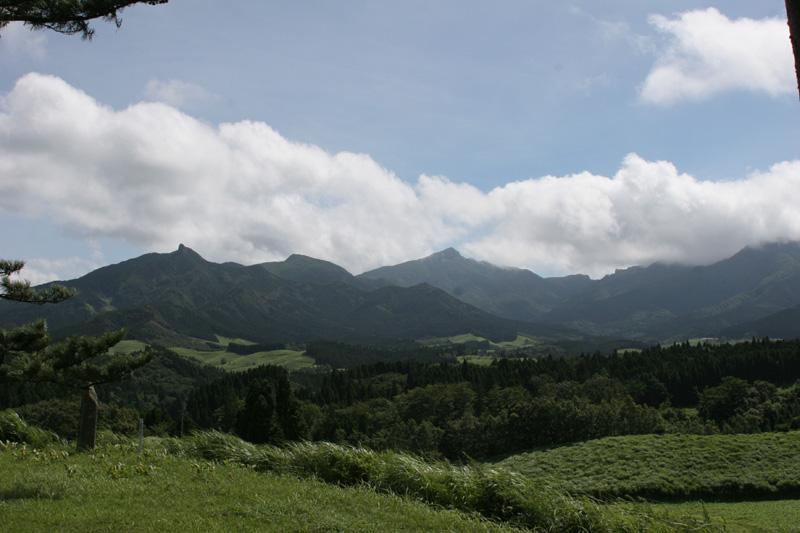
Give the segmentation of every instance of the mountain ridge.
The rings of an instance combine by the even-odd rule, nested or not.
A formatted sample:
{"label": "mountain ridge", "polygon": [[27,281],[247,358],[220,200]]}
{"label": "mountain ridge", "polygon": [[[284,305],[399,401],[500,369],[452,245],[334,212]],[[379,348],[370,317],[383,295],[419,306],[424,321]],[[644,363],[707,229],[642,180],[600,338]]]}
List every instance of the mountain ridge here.
{"label": "mountain ridge", "polygon": [[661,264],[623,269],[597,280],[581,275],[546,279],[526,269],[502,267],[464,257],[452,247],[423,258],[372,270],[356,276],[334,263],[295,253],[285,260],[251,265],[210,262],[183,244],[170,253],[150,253],[98,269],[65,284],[79,290],[79,296],[56,306],[11,308],[9,302],[0,302],[0,325],[12,325],[46,316],[55,335],[101,331],[125,325],[140,335],[173,339],[183,336],[206,338],[215,333],[262,341],[323,339],[371,341],[457,335],[469,332],[507,340],[520,332],[552,337],[597,336],[659,342],[696,337],[743,335],[792,337],[800,334],[789,318],[791,309],[800,306],[800,243],[777,243],[745,248],[727,259],[703,266]]}
{"label": "mountain ridge", "polygon": [[[284,262],[246,266],[233,263],[215,263],[207,261],[188,247],[181,245],[176,251],[162,254],[152,253],[101,268],[63,284],[78,290],[77,295],[60,304],[44,307],[21,306],[10,302],[0,302],[0,325],[15,325],[45,317],[54,336],[99,331],[128,326],[134,336],[210,338],[215,334],[261,341],[308,341],[319,338],[373,342],[414,339],[430,336],[445,337],[469,332],[495,339],[514,340],[518,331],[542,332],[557,331],[558,327],[528,324],[497,317],[461,301],[434,286],[390,287],[369,290],[343,269],[332,263],[296,255]],[[329,279],[313,279],[320,271]]]}

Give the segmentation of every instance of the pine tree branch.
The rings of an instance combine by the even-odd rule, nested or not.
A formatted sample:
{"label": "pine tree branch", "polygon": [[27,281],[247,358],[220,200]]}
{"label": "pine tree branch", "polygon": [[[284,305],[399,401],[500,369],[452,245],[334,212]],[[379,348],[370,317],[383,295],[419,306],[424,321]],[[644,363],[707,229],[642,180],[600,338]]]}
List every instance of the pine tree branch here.
{"label": "pine tree branch", "polygon": [[125,8],[138,3],[151,5],[164,4],[169,0],[19,0],[15,1],[7,0],[0,0],[0,28],[11,22],[22,22],[35,29],[46,28],[64,34],[80,34],[85,39],[91,39],[94,34],[94,29],[88,24],[91,20],[99,18],[113,23],[118,27],[122,24],[118,13]]}
{"label": "pine tree branch", "polygon": [[789,29],[790,29],[790,38],[794,54],[796,75],[798,83],[798,92],[800,96],[800,0],[786,0],[786,6]]}
{"label": "pine tree branch", "polygon": [[0,298],[11,301],[38,304],[57,303],[66,300],[75,294],[75,291],[61,285],[52,285],[44,289],[33,289],[29,281],[11,279],[11,275],[18,273],[24,268],[25,262],[16,260],[0,260],[0,294]]}

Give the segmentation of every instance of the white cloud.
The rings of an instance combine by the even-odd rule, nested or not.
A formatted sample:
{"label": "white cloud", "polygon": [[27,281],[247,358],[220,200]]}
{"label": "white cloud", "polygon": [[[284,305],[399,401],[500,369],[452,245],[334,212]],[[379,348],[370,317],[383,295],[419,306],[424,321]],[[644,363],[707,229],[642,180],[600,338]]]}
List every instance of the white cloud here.
{"label": "white cloud", "polygon": [[43,59],[46,55],[46,46],[47,38],[43,32],[31,29],[18,22],[13,22],[0,29],[0,58],[5,60],[12,59],[17,59],[21,56],[26,56],[38,60]]}
{"label": "white cloud", "polygon": [[[626,157],[615,176],[601,176],[587,172],[561,177],[547,176],[508,183],[487,192],[444,177],[421,176],[414,184],[405,183],[366,155],[346,152],[331,154],[316,146],[289,141],[265,124],[257,122],[224,123],[214,128],[162,103],[141,103],[116,111],[54,77],[31,74],[21,78],[6,98],[6,110],[0,113],[0,210],[52,218],[73,233],[88,238],[118,238],[147,250],[169,251],[181,241],[212,260],[250,263],[283,258],[295,252],[332,260],[355,272],[420,256],[453,244],[474,257],[551,274],[581,272],[599,275],[620,267],[657,261],[707,263],[730,255],[746,245],[800,238],[800,161],[782,163],[738,181],[703,181],[678,171],[672,163],[647,161],[633,154]],[[31,264],[38,271],[47,271],[44,265]]]}
{"label": "white cloud", "polygon": [[33,286],[52,281],[73,279],[81,276],[104,265],[104,262],[96,257],[90,259],[75,256],[64,258],[34,258],[26,260],[24,269],[16,276],[20,278],[29,281]]}
{"label": "white cloud", "polygon": [[660,105],[668,105],[681,101],[699,101],[724,91],[741,90],[765,93],[771,96],[793,93],[795,89],[793,59],[786,20],[777,18],[754,19],[748,18],[730,19],[715,8],[687,11],[672,18],[656,15],[650,17],[650,24],[667,36],[668,42],[649,73],[641,89],[640,97],[644,102]]}
{"label": "white cloud", "polygon": [[204,103],[215,100],[216,96],[197,84],[174,79],[165,81],[156,79],[152,79],[147,82],[145,89],[145,94],[146,98],[153,101],[162,102],[171,106],[181,108]]}

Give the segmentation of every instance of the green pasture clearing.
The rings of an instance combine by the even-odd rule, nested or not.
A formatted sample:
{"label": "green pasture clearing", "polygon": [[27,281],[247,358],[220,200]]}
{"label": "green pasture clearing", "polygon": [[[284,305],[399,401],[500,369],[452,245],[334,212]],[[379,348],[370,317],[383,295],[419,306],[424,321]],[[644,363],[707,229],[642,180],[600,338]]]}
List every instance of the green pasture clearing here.
{"label": "green pasture clearing", "polygon": [[217,340],[216,344],[222,347],[226,347],[232,343],[249,346],[257,343],[251,341],[239,338],[230,338],[218,335],[214,335]]}
{"label": "green pasture clearing", "polygon": [[496,357],[489,355],[469,355],[465,356],[460,356],[456,359],[460,362],[465,362],[476,365],[481,366],[490,366]]}
{"label": "green pasture clearing", "polygon": [[622,349],[617,349],[616,352],[621,355],[632,353],[641,353],[643,349],[637,348],[620,348]]}
{"label": "green pasture clearing", "polygon": [[197,360],[203,363],[229,371],[242,371],[267,364],[283,367],[291,371],[314,366],[314,360],[301,351],[283,349],[261,352],[245,355],[241,355],[223,350],[206,351],[182,347],[171,347],[170,349],[179,355]]}
{"label": "green pasture clearing", "polygon": [[104,444],[93,454],[75,454],[70,449],[56,445],[39,452],[17,445],[0,445],[0,530],[19,532],[203,531],[207,532],[254,531],[292,532],[297,531],[512,531],[507,527],[455,511],[436,509],[410,499],[377,493],[364,487],[342,488],[312,480],[301,480],[288,476],[258,473],[243,466],[172,456],[162,449],[147,447],[143,455],[138,455],[134,444]]}
{"label": "green pasture clearing", "polygon": [[612,437],[512,456],[498,463],[535,479],[545,479],[569,492],[588,494],[600,497],[641,497],[657,499],[726,499],[733,500],[794,498],[800,496],[800,431],[783,433],[768,433],[741,435],[644,435]]}
{"label": "green pasture clearing", "polygon": [[496,350],[502,349],[506,349],[510,350],[543,345],[542,340],[535,337],[523,334],[518,334],[514,340],[510,341],[493,342],[486,338],[469,333],[447,337],[432,337],[418,340],[419,343],[428,346],[437,346],[451,344],[484,343],[488,343],[489,347]]}
{"label": "green pasture clearing", "polygon": [[141,341],[135,340],[123,340],[114,346],[108,351],[114,354],[128,354],[139,351],[143,350],[149,345]]}
{"label": "green pasture clearing", "polygon": [[494,344],[498,347],[508,349],[515,349],[536,346],[540,346],[544,343],[539,339],[528,335],[520,334],[512,341],[504,341]]}

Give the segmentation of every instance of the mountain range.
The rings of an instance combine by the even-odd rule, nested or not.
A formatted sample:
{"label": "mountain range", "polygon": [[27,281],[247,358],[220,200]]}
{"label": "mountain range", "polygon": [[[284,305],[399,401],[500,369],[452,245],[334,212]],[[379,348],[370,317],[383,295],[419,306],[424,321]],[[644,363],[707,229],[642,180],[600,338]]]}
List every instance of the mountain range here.
{"label": "mountain range", "polygon": [[125,325],[134,338],[161,342],[168,345],[186,344],[187,339],[210,339],[216,334],[264,342],[324,339],[364,342],[386,342],[471,333],[497,341],[514,339],[518,334],[549,339],[594,339],[621,338],[655,343],[693,337],[800,336],[800,243],[783,243],[744,249],[730,258],[705,266],[657,264],[619,270],[596,281],[584,275],[544,278],[526,269],[500,267],[487,262],[466,258],[452,247],[419,260],[383,267],[355,276],[334,263],[296,254],[282,261],[245,266],[234,263],[212,263],[184,245],[170,253],[153,253],[96,270],[80,278],[62,283],[77,290],[77,296],[54,306],[31,306],[0,301],[0,326],[16,325],[44,316],[54,337],[77,333],[97,333]]}
{"label": "mountain range", "polygon": [[33,306],[0,301],[0,326],[16,325],[44,317],[53,336],[62,337],[71,334],[93,334],[124,326],[134,338],[160,342],[167,345],[186,344],[187,338],[210,339],[216,334],[264,342],[324,339],[376,342],[450,336],[470,332],[495,340],[513,340],[520,330],[532,335],[561,336],[564,329],[553,325],[539,325],[498,317],[461,301],[442,290],[425,283],[406,288],[394,286],[367,287],[372,283],[355,278],[335,264],[295,254],[283,262],[244,266],[234,263],[212,263],[182,244],[175,252],[163,254],[153,253],[98,269],[76,280],[60,282],[77,291],[77,295],[57,305]]}
{"label": "mountain range", "polygon": [[707,266],[690,266],[658,263],[645,267],[633,267],[617,271],[598,280],[579,275],[560,278],[543,278],[525,269],[505,268],[463,257],[456,250],[449,249],[425,258],[367,272],[359,276],[389,285],[410,286],[417,283],[429,283],[477,307],[506,318],[554,324],[591,334],[629,338],[653,342],[699,337],[769,335],[776,337],[797,337],[800,329],[789,317],[800,316],[800,243],[792,242],[745,248],[731,257]]}

